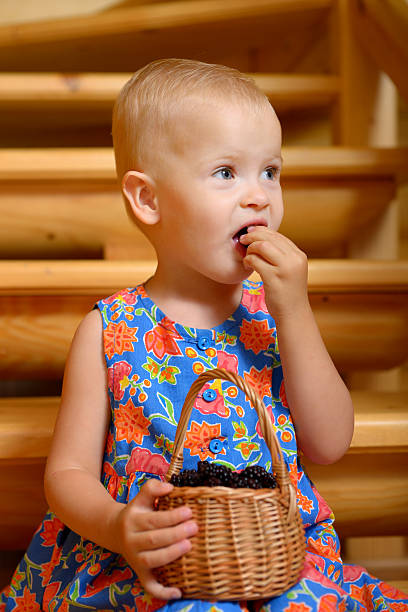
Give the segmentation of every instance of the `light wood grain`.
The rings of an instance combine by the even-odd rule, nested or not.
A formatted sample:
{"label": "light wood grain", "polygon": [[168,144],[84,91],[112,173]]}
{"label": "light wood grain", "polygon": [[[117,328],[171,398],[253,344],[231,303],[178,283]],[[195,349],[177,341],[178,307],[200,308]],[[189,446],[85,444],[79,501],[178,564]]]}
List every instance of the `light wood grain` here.
{"label": "light wood grain", "polygon": [[[155,261],[150,259],[145,261],[71,260],[28,260],[0,261],[0,296],[26,296],[52,295],[56,296],[67,295],[75,296],[84,295],[103,297],[125,287],[131,287],[146,280],[155,270]],[[310,294],[334,294],[338,293],[349,294],[387,294],[391,293],[408,294],[408,260],[377,260],[311,259],[309,263],[308,285]],[[253,274],[250,279],[259,280],[259,276]]]}
{"label": "light wood grain", "polygon": [[[344,373],[365,369],[382,371],[403,364],[408,357],[408,295],[400,293],[390,295],[372,294],[350,294],[327,295],[311,294],[311,304],[327,348],[339,370]],[[82,295],[49,295],[35,296],[5,296],[1,297],[0,332],[2,339],[0,350],[0,378],[21,379],[32,378],[60,380],[71,340],[78,325],[85,314],[91,310],[98,297],[108,296],[109,292],[90,295],[88,287]]]}
{"label": "light wood grain", "polygon": [[[328,500],[336,514],[336,524],[341,535],[397,534],[408,533],[407,509],[408,481],[408,393],[374,393],[353,391],[352,395],[356,416],[356,425],[351,448],[345,457],[338,463],[330,466],[315,466],[307,463],[308,469],[322,495]],[[49,450],[51,437],[60,399],[56,397],[32,398],[0,398],[0,487],[3,491],[0,516],[0,549],[24,549],[46,508],[42,483],[44,462]]]}
{"label": "light wood grain", "polygon": [[[0,181],[6,183],[38,182],[47,183],[72,181],[86,185],[98,183],[105,183],[117,184],[115,172],[113,149],[103,147],[75,148],[0,149]],[[283,178],[318,178],[329,177],[333,180],[343,180],[347,177],[377,177],[406,177],[408,173],[408,148],[388,148],[323,147],[283,147],[282,153],[283,161]]]}
{"label": "light wood grain", "polygon": [[[111,242],[122,244],[122,250],[128,250],[127,258],[140,260],[152,257],[153,251],[144,235],[127,217],[123,200],[115,183],[96,183],[96,179],[89,175],[89,184],[67,180],[56,183],[50,177],[50,182],[20,182],[16,179],[13,183],[0,184],[0,258],[73,258],[100,257]],[[344,250],[351,237],[356,236],[376,220],[395,195],[396,187],[392,178],[373,178],[369,180],[342,177],[337,180],[329,179],[283,179],[285,214],[281,230],[311,257],[320,257],[329,254],[335,249]],[[30,167],[31,160],[21,160]]]}
{"label": "light wood grain", "polygon": [[198,2],[164,2],[159,4],[140,6],[94,15],[6,26],[0,29],[0,48],[13,48],[29,44],[39,44],[59,40],[69,41],[93,38],[98,39],[114,34],[116,35],[129,33],[136,34],[150,29],[165,30],[182,26],[193,25],[203,26],[221,22],[222,23],[242,19],[249,20],[258,17],[275,17],[280,14],[289,15],[295,12],[303,12],[328,9],[333,0],[274,0],[254,0],[249,4],[244,0],[231,0],[226,4],[213,0],[202,0]]}
{"label": "light wood grain", "polygon": [[408,6],[403,0],[363,0],[356,8],[355,31],[359,31],[359,39],[363,45],[365,50],[378,66],[391,77],[404,99],[408,101],[408,84],[406,76],[406,70],[408,63],[407,29],[408,25]]}
{"label": "light wood grain", "polygon": [[[67,120],[66,113],[72,112],[74,117],[70,119],[70,125],[81,124],[80,113],[88,113],[90,108],[94,112],[105,110],[105,122],[110,125],[113,104],[121,88],[132,75],[131,73],[80,73],[76,74],[40,73],[1,73],[0,78],[0,109],[4,112],[15,114],[17,112],[29,113],[34,110],[52,110],[54,115],[60,110],[65,112],[60,118]],[[329,105],[339,93],[339,82],[338,77],[331,75],[307,74],[285,74],[251,73],[250,75],[269,98],[277,111],[295,108],[311,108]]]}
{"label": "light wood grain", "polygon": [[[408,453],[408,392],[389,392],[351,391],[355,414],[355,429],[349,453]],[[49,451],[51,438],[59,405],[59,397],[17,397],[13,398],[0,398],[0,460],[16,460],[39,459],[47,457]]]}

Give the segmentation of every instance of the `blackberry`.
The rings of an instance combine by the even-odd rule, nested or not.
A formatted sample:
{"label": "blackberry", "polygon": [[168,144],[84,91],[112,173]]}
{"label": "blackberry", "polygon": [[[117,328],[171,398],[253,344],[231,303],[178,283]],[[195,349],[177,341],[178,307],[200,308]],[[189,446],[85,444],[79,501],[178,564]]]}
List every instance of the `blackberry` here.
{"label": "blackberry", "polygon": [[177,487],[183,486],[182,483],[182,478],[180,474],[173,474],[170,479],[170,483],[174,485],[175,486],[179,486]]}
{"label": "blackberry", "polygon": [[210,476],[206,484],[206,486],[213,487],[218,486],[222,486],[222,483],[220,479],[214,476]]}
{"label": "blackberry", "polygon": [[227,466],[206,461],[200,461],[197,466],[197,470],[189,469],[184,470],[177,475],[172,476],[170,482],[176,486],[186,486],[190,487],[203,486],[224,486],[232,488],[251,488],[255,489],[268,488],[275,488],[277,484],[275,477],[272,473],[267,472],[263,467],[258,465],[248,466],[243,470],[239,472],[233,470]]}

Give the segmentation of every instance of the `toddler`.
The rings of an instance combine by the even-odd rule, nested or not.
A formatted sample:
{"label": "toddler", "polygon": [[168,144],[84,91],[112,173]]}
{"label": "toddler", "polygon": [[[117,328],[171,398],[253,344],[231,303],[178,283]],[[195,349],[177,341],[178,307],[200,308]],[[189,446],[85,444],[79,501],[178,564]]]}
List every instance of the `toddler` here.
{"label": "toddler", "polygon": [[[408,597],[369,575],[362,567],[343,565],[331,510],[310,481],[299,460],[299,451],[317,464],[336,462],[348,449],[353,433],[353,411],[350,396],[325,348],[307,298],[307,256],[278,231],[284,213],[281,188],[281,127],[271,104],[251,79],[231,68],[188,60],[168,59],[154,62],[136,72],[119,94],[113,113],[113,137],[118,175],[130,217],[154,245],[158,262],[155,274],[144,283],[101,300],[79,325],[67,360],[61,405],[45,475],[45,490],[50,509],[0,600],[0,610],[106,610],[136,611],[249,610],[300,612],[323,610],[408,610]],[[153,511],[154,500],[173,489],[163,478],[168,468],[181,407],[190,385],[203,370],[219,367],[239,373],[262,396],[274,425],[297,496],[307,542],[306,560],[299,583],[280,596],[260,602],[213,602],[185,600],[179,590],[158,583],[154,570],[188,552],[198,528],[187,505],[171,511]],[[206,384],[195,403],[186,437],[183,468],[196,468],[199,460],[223,464],[239,471],[249,464],[273,468],[255,413],[242,393],[228,382]],[[258,282],[246,280],[255,270]]]}

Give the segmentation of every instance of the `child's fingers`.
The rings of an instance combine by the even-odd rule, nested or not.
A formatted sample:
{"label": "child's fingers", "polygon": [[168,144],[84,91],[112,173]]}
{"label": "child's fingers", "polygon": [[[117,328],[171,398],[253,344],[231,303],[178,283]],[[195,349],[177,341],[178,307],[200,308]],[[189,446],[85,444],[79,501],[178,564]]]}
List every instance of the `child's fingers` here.
{"label": "child's fingers", "polygon": [[288,238],[282,234],[269,229],[265,227],[257,227],[241,237],[240,242],[245,246],[249,252],[267,249],[271,256],[272,257],[278,257],[281,255],[286,257],[290,254],[301,253],[300,249]]}
{"label": "child's fingers", "polygon": [[159,583],[150,571],[145,574],[139,574],[139,579],[145,590],[146,591],[155,598],[164,600],[177,599],[181,598],[182,594],[180,590],[176,588],[172,587],[166,587]]}
{"label": "child's fingers", "polygon": [[136,502],[137,499],[137,504],[140,508],[144,507],[147,509],[152,509],[156,498],[169,494],[173,490],[174,486],[168,482],[164,482],[154,478],[150,478],[147,482],[143,484],[136,498],[130,503]]}
{"label": "child's fingers", "polygon": [[137,532],[137,549],[141,551],[158,549],[169,546],[177,542],[194,536],[198,531],[198,525],[193,521],[189,521],[180,524],[174,527],[166,528],[162,529]]}
{"label": "child's fingers", "polygon": [[[142,551],[134,555],[135,563],[139,568],[152,569],[163,566],[179,558],[184,554],[190,551],[192,546],[190,539],[185,539],[174,543],[169,546],[152,550]],[[127,560],[132,564],[132,560],[131,558]]]}

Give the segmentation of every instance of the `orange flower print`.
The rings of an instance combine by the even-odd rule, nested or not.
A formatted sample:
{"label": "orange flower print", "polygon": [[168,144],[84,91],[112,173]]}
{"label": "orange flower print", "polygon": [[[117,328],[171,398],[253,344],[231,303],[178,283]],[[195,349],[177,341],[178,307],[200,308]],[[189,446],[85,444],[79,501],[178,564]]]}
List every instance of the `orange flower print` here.
{"label": "orange flower print", "polygon": [[313,508],[313,501],[307,497],[301,494],[299,490],[297,492],[297,500],[298,504],[302,509],[305,512],[310,513]]}
{"label": "orange flower print", "polygon": [[265,366],[262,370],[258,370],[254,367],[251,367],[250,373],[244,372],[244,377],[247,383],[254,388],[257,394],[262,398],[266,396],[271,398],[271,377],[272,369]]}
{"label": "orange flower print", "polygon": [[134,352],[133,343],[139,341],[135,335],[138,329],[137,327],[129,328],[123,320],[119,323],[115,323],[109,322],[109,323],[105,331],[105,350],[108,357],[110,359],[116,354],[121,354],[125,351]]}
{"label": "orange flower print", "polygon": [[143,414],[143,407],[137,406],[134,405],[131,399],[124,405],[120,405],[118,409],[115,410],[115,415],[118,441],[125,440],[129,443],[133,441],[137,444],[141,444],[145,435],[149,435],[150,422]]}
{"label": "orange flower print", "polygon": [[240,338],[247,350],[252,350],[256,355],[263,351],[267,350],[270,345],[275,343],[273,335],[274,331],[273,329],[269,328],[267,320],[259,321],[255,319],[248,321],[244,319],[240,328]]}
{"label": "orange flower print", "polygon": [[[209,444],[212,439],[216,438],[222,441],[226,438],[220,437],[221,424],[217,424],[211,425],[205,422],[200,425],[199,423],[192,421],[190,429],[187,433],[186,436],[185,448],[189,448],[191,456],[199,455],[201,461],[203,461],[209,457],[214,458],[215,457],[213,453],[209,451]],[[225,452],[224,448],[221,452]]]}
{"label": "orange flower print", "polygon": [[284,608],[284,612],[309,612],[311,609],[311,607],[305,604],[301,603],[297,603],[291,602],[288,606]]}
{"label": "orange flower print", "polygon": [[153,352],[160,360],[165,354],[172,355],[180,355],[182,354],[177,344],[176,339],[182,339],[175,328],[173,323],[165,316],[164,319],[156,326],[145,334],[144,339],[145,345],[147,350]]}
{"label": "orange flower print", "polygon": [[45,520],[43,524],[43,528],[40,534],[43,541],[42,546],[54,546],[59,532],[64,528],[64,524],[56,517],[49,520]]}
{"label": "orange flower print", "polygon": [[289,475],[291,483],[295,489],[296,490],[297,490],[298,484],[298,478],[299,478],[296,461],[295,461],[289,465]]}
{"label": "orange flower print", "polygon": [[24,588],[23,597],[16,597],[15,601],[16,605],[15,609],[21,612],[41,612],[41,607],[36,601],[36,597],[35,593],[30,593],[30,592],[27,586]]}
{"label": "orange flower print", "polygon": [[343,600],[339,603],[337,596],[331,593],[322,596],[320,600],[319,605],[318,612],[345,612],[346,608],[346,602]]}
{"label": "orange flower print", "polygon": [[361,603],[365,608],[369,612],[373,611],[373,602],[372,593],[373,585],[364,584],[361,588],[355,585],[351,585],[351,598],[355,599]]}
{"label": "orange flower print", "polygon": [[[335,548],[334,541],[331,546],[323,544],[320,539],[315,539],[309,538],[307,541],[307,551],[310,552],[315,553],[330,560],[340,562],[340,558],[338,553]],[[328,537],[328,541],[332,541],[332,539]],[[351,587],[354,588],[354,586]]]}

